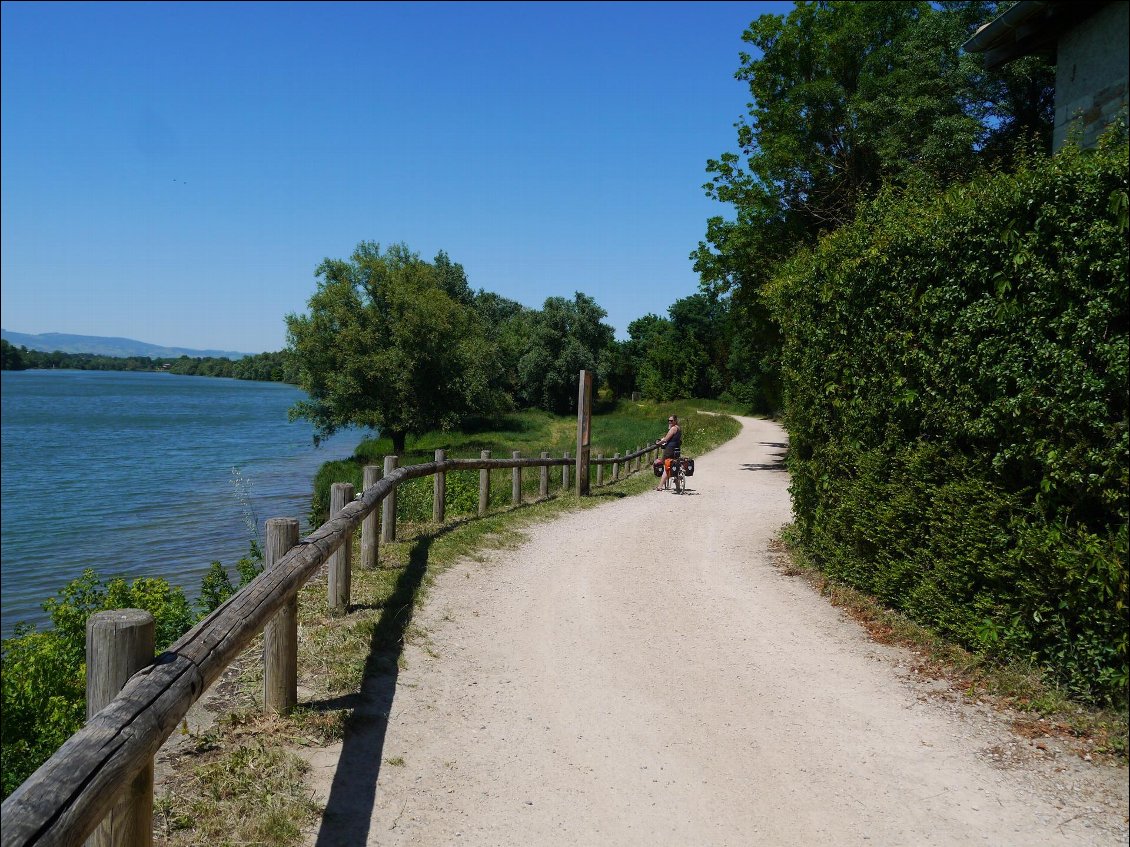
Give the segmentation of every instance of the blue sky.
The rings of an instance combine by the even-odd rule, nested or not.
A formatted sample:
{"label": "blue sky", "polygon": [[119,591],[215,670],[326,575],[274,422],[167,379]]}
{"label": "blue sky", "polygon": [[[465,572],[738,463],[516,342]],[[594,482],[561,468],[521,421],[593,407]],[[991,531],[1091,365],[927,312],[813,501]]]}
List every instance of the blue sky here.
{"label": "blue sky", "polygon": [[602,305],[621,339],[631,321],[699,290],[688,255],[703,236],[707,217],[730,211],[702,194],[706,160],[736,147],[733,123],[745,110],[749,90],[734,78],[743,29],[759,14],[788,12],[792,3],[82,4],[3,3],[0,152],[2,159],[1,323],[10,331],[122,336],[164,345],[257,352],[285,346],[284,314],[303,311],[315,287],[314,269],[324,257],[347,257],[359,241],[404,242],[429,260],[441,248],[466,268],[471,284],[539,308],[546,297],[586,292]]}

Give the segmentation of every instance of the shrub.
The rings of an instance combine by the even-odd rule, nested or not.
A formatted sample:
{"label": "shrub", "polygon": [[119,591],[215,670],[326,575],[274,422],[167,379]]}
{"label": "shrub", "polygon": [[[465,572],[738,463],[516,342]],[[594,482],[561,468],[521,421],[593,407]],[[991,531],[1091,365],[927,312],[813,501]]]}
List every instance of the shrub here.
{"label": "shrub", "polygon": [[159,654],[196,623],[197,616],[182,590],[161,578],[141,577],[128,582],[119,576],[106,583],[89,568],[44,603],[54,628],[39,633],[32,625],[18,624],[12,637],[3,640],[0,679],[0,708],[4,717],[0,725],[0,774],[5,798],[10,794],[72,734],[85,722],[86,624],[91,613],[120,608],[139,608],[150,612],[155,618],[155,648]]}
{"label": "shrub", "polygon": [[767,291],[784,333],[783,360],[794,506],[800,533],[821,567],[980,652],[1037,659],[1077,696],[1098,701],[1124,700],[1127,681],[1127,504],[1128,470],[1127,147],[1110,140],[1097,152],[1067,149],[1052,157],[1027,159],[1014,174],[988,175],[937,197],[885,194],[861,209],[856,219],[786,265]]}

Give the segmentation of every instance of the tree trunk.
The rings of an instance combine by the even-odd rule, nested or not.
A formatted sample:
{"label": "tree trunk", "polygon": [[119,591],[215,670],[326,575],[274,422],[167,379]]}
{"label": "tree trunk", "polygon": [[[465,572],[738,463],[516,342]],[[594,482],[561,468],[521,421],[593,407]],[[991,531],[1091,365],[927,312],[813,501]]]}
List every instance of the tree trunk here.
{"label": "tree trunk", "polygon": [[390,431],[389,434],[393,444],[393,452],[397,455],[403,455],[405,448],[406,432],[402,431]]}

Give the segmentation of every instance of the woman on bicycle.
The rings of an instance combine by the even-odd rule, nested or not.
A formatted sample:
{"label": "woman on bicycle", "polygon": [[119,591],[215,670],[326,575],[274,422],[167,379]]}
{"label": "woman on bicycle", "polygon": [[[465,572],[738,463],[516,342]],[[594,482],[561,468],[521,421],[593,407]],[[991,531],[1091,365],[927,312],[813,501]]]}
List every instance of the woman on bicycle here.
{"label": "woman on bicycle", "polygon": [[671,415],[668,420],[669,428],[666,434],[657,443],[664,448],[663,459],[663,473],[659,484],[655,490],[662,490],[666,488],[671,474],[671,468],[672,462],[681,446],[682,431],[676,415]]}

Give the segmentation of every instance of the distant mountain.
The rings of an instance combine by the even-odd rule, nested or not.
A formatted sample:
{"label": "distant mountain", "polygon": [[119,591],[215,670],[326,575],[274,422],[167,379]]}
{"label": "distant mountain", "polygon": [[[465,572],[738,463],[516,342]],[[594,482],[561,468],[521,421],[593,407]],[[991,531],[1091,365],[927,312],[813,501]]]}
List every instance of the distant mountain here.
{"label": "distant mountain", "polygon": [[142,356],[152,358],[175,358],[184,355],[194,358],[203,357],[225,358],[237,360],[250,354],[216,350],[198,350],[183,348],[165,347],[125,338],[88,336],[59,333],[27,334],[0,329],[0,337],[16,347],[45,352],[83,353],[114,357]]}

